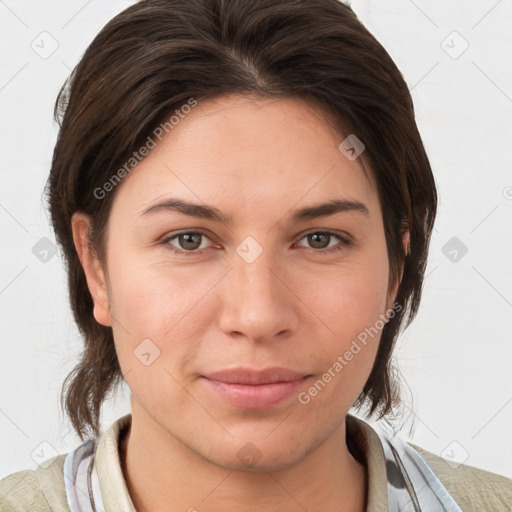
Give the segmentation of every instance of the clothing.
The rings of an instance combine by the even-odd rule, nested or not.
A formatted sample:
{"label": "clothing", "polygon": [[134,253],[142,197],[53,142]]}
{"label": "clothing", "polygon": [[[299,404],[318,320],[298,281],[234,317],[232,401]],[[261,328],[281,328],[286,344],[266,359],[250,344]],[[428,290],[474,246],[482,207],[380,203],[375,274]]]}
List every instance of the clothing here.
{"label": "clothing", "polygon": [[[489,472],[463,465],[453,468],[443,459],[429,452],[402,440],[400,436],[391,437],[350,414],[347,418],[347,442],[352,454],[366,466],[368,478],[367,512],[381,512],[396,510],[402,512],[428,511],[503,512],[512,510],[512,480]],[[98,512],[135,512],[134,507],[129,494],[121,467],[119,448],[121,434],[131,423],[131,414],[127,414],[116,421],[99,439],[87,441],[71,452],[47,460],[35,470],[18,471],[0,481],[0,512],[17,512],[21,511],[42,512],[69,512],[94,510],[91,505],[91,495]],[[406,487],[411,482],[414,488],[412,499]],[[74,486],[75,478],[79,485]]]}

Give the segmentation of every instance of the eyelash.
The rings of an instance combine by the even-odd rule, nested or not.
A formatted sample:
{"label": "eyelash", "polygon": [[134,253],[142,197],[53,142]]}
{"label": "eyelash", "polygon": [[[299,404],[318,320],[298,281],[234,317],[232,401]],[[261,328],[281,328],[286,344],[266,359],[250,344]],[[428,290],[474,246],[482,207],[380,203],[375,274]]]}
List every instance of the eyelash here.
{"label": "eyelash", "polygon": [[[325,231],[312,231],[305,234],[299,239],[299,242],[310,235],[317,234],[328,235],[337,238],[342,244],[341,246],[337,246],[327,249],[318,249],[310,248],[310,250],[318,254],[328,255],[346,248],[353,244],[352,240],[341,236],[340,234],[327,230]],[[200,255],[204,252],[196,250],[192,251],[178,250],[168,243],[172,240],[176,239],[180,236],[190,234],[197,234],[209,239],[208,235],[200,231],[185,231],[171,235],[163,240],[161,244],[170,245],[172,251],[176,254],[182,254],[188,256]]]}

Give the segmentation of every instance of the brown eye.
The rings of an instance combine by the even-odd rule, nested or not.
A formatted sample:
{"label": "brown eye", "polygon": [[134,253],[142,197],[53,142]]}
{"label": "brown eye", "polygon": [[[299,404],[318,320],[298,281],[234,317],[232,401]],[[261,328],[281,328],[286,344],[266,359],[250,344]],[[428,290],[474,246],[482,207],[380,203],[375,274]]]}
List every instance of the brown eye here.
{"label": "brown eye", "polygon": [[309,243],[310,243],[312,248],[317,249],[323,249],[328,247],[330,240],[333,236],[327,233],[323,233],[317,232],[319,233],[315,233],[307,235]]}
{"label": "brown eye", "polygon": [[327,231],[316,231],[305,235],[301,240],[307,240],[307,245],[306,247],[319,254],[327,254],[344,249],[352,244],[348,235],[346,238],[336,233]]}
{"label": "brown eye", "polygon": [[171,236],[165,239],[163,243],[171,246],[171,250],[178,254],[188,254],[192,255],[197,254],[201,254],[202,251],[197,249],[204,249],[208,247],[205,241],[209,240],[207,236],[200,232],[183,232]]}
{"label": "brown eye", "polygon": [[184,233],[186,234],[181,234],[177,236],[177,238],[180,248],[187,250],[193,250],[198,249],[201,244],[201,239],[203,235],[199,233]]}

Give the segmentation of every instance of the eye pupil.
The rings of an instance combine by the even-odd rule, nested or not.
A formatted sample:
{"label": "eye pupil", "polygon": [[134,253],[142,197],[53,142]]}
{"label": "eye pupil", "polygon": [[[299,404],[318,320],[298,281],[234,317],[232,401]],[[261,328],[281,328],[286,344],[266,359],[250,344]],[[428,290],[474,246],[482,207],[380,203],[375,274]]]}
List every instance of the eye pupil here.
{"label": "eye pupil", "polygon": [[[309,235],[308,234],[309,242],[310,242],[312,247],[315,248],[324,248],[328,246],[329,239],[330,235],[326,233],[314,233]],[[322,243],[327,241],[326,245],[325,243]],[[323,237],[323,242],[321,240]]]}
{"label": "eye pupil", "polygon": [[180,235],[178,239],[180,247],[186,250],[194,250],[198,248],[201,244],[201,234],[197,233],[187,233]]}

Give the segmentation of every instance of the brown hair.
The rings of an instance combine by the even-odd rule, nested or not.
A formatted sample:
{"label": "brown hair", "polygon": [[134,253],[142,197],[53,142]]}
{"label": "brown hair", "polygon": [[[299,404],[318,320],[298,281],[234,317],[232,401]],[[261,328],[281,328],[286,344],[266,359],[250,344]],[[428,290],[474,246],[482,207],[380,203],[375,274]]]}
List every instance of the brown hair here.
{"label": "brown hair", "polygon": [[[100,199],[94,192],[115,174],[162,121],[191,98],[199,100],[235,93],[280,98],[296,96],[322,106],[345,134],[354,133],[365,145],[364,161],[368,163],[380,198],[390,266],[390,283],[402,277],[395,302],[402,306],[384,327],[374,366],[356,405],[368,404],[368,414],[386,415],[400,399],[391,361],[392,348],[400,330],[412,321],[419,306],[429,244],[437,207],[437,195],[431,168],[415,122],[412,102],[406,83],[390,56],[347,6],[336,0],[147,0],[136,3],[112,19],[95,38],[61,90],[54,109],[60,127],[47,186],[51,221],[67,264],[70,304],[85,343],[80,362],[64,380],[62,401],[74,428],[82,441],[90,429],[94,436],[100,435],[100,412],[103,401],[122,379],[111,328],[98,324],[93,317],[93,303],[72,238],[71,217],[78,210],[91,216],[90,245],[104,264],[105,258],[104,235],[111,207],[119,186]],[[403,253],[402,232],[410,228],[410,252]]]}

